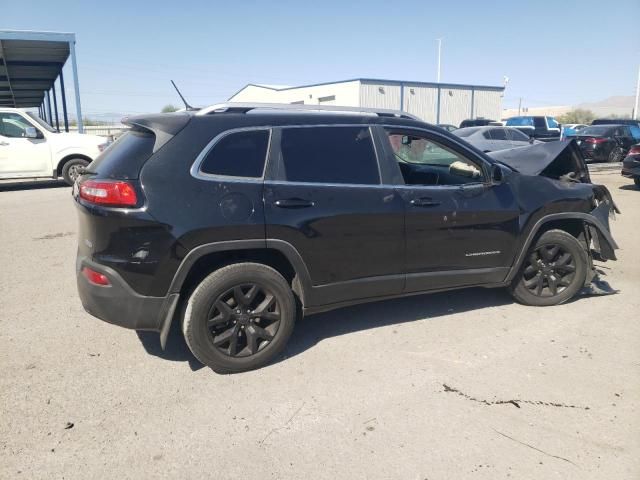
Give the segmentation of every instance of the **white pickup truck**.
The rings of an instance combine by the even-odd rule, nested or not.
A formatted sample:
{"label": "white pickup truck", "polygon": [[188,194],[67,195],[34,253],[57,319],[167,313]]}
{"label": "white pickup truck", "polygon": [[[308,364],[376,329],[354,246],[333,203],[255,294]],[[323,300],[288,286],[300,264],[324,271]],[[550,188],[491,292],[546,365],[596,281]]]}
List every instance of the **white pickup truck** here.
{"label": "white pickup truck", "polygon": [[96,158],[108,145],[106,138],[93,135],[58,132],[37,116],[25,110],[13,108],[0,108],[0,179],[34,178],[41,177],[57,178],[62,176],[66,182],[72,185],[80,170]]}

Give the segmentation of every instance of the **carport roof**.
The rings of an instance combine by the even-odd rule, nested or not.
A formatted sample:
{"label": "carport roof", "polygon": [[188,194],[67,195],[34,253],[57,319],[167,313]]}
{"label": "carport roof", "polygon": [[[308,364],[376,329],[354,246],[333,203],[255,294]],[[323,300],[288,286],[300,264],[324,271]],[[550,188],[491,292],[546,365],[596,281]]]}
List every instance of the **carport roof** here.
{"label": "carport roof", "polygon": [[24,108],[40,106],[44,99],[46,92],[52,88],[70,54],[70,42],[75,42],[75,35],[71,33],[16,31],[6,31],[0,30],[0,106]]}

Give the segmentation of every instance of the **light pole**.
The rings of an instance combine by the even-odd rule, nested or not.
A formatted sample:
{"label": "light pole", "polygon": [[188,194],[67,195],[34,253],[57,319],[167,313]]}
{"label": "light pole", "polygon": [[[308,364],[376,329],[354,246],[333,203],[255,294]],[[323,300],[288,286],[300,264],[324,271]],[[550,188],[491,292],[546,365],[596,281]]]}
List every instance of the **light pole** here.
{"label": "light pole", "polygon": [[437,38],[439,39],[436,39],[438,43],[438,51],[437,70],[437,83],[440,83],[441,77],[441,50],[442,38]]}

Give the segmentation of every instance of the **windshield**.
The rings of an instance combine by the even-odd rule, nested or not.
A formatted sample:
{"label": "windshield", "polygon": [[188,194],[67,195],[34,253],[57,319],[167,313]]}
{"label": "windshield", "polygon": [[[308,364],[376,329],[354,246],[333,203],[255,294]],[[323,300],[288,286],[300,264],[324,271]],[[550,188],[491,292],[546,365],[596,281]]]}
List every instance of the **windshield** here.
{"label": "windshield", "polygon": [[33,120],[42,128],[43,128],[49,132],[54,133],[59,133],[54,129],[52,127],[39,117],[31,112],[26,112],[29,117]]}
{"label": "windshield", "polygon": [[591,126],[586,128],[585,128],[580,131],[580,135],[603,136],[608,135],[612,130],[612,128],[608,126]]}

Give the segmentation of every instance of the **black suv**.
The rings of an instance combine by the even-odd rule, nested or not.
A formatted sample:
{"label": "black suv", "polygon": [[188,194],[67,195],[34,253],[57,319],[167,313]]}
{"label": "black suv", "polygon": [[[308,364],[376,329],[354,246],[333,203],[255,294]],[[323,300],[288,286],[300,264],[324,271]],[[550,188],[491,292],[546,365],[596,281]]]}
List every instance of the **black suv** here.
{"label": "black suv", "polygon": [[589,184],[589,175],[573,142],[555,144],[556,151],[536,150],[554,145],[544,144],[514,150],[534,149],[531,161],[521,152],[511,168],[508,158],[498,161],[439,128],[397,112],[341,111],[340,107],[266,107],[262,105],[226,104],[192,112],[132,117],[124,120],[131,128],[88,167],[74,185],[73,194],[79,212],[78,289],[85,310],[100,319],[132,329],[159,331],[163,347],[172,321],[180,321],[188,346],[199,360],[219,372],[236,372],[262,366],[283,349],[299,316],[369,301],[473,286],[508,287],[518,301],[530,305],[556,305],[569,299],[594,277],[592,258],[613,259],[616,245],[609,232],[608,217],[612,202],[605,188]]}

